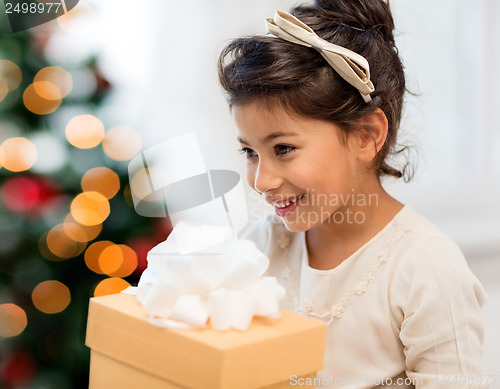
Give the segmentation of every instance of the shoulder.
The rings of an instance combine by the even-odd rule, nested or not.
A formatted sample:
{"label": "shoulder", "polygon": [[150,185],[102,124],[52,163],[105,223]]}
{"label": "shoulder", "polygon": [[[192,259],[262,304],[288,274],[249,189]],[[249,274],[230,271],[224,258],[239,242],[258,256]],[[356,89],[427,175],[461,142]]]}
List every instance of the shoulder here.
{"label": "shoulder", "polygon": [[276,233],[275,231],[278,227],[279,220],[278,222],[275,218],[274,219],[272,213],[263,217],[257,222],[247,227],[240,239],[247,239],[253,241],[261,251],[266,252],[272,238]]}
{"label": "shoulder", "polygon": [[441,299],[447,296],[469,294],[482,305],[485,299],[485,293],[476,277],[469,268],[466,260],[459,247],[433,224],[410,208],[406,210],[404,227],[405,231],[394,250],[391,260],[393,264],[393,288],[402,296],[409,298],[412,294],[421,298],[425,295],[430,298]]}
{"label": "shoulder", "polygon": [[459,247],[448,237],[444,234],[432,223],[412,209],[408,207],[404,216],[400,222],[402,230],[404,230],[397,249],[401,258],[399,265],[404,268],[410,267],[417,268],[421,268],[428,271],[445,270],[451,268],[468,270],[468,266],[465,258]]}

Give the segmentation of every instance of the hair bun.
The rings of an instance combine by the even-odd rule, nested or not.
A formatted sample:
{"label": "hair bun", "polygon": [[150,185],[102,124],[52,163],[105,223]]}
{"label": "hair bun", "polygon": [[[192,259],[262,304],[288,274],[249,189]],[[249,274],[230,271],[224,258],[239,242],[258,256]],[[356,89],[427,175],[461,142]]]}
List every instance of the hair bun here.
{"label": "hair bun", "polygon": [[335,21],[352,27],[378,31],[383,36],[386,41],[394,43],[394,38],[393,34],[394,24],[388,0],[314,0],[314,7],[327,11]]}

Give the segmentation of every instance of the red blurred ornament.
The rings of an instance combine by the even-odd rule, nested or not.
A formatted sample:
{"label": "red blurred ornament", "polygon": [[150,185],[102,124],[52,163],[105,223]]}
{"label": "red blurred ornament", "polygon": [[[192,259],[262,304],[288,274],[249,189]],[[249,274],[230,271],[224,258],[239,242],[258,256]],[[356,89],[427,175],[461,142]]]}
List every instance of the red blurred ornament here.
{"label": "red blurred ornament", "polygon": [[101,72],[96,62],[97,61],[92,61],[89,65],[90,70],[94,76],[97,84],[97,92],[100,94],[105,94],[111,87],[111,83],[105,77]]}
{"label": "red blurred ornament", "polygon": [[36,363],[33,357],[25,351],[19,351],[9,354],[4,357],[1,365],[0,366],[0,383],[7,387],[16,387],[28,384],[33,381],[36,371]]}
{"label": "red blurred ornament", "polygon": [[135,275],[140,276],[147,266],[147,253],[155,246],[160,242],[155,241],[145,237],[135,237],[125,243],[134,250],[137,254],[138,264],[136,268],[133,273]]}
{"label": "red blurred ornament", "polygon": [[170,218],[158,218],[158,219],[154,221],[153,228],[153,240],[158,241],[158,244],[159,243],[167,239],[173,228],[171,223]]}
{"label": "red blurred ornament", "polygon": [[47,179],[35,176],[27,175],[19,175],[5,181],[0,190],[0,194],[4,204],[8,209],[14,212],[32,212],[39,213],[57,197],[58,197],[61,191],[55,184]]}

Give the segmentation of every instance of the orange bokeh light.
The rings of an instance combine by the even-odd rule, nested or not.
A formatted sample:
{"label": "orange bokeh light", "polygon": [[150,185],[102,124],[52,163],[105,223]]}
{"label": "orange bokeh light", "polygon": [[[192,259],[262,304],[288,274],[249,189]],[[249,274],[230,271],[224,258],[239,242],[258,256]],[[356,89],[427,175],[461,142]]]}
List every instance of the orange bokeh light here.
{"label": "orange bokeh light", "polygon": [[101,224],[108,216],[110,212],[110,206],[107,198],[100,193],[94,191],[84,192],[78,195],[71,203],[71,216],[79,223],[86,226],[91,226]]}
{"label": "orange bokeh light", "polygon": [[4,80],[4,82],[0,82],[0,84],[4,84],[5,89],[6,93],[10,92],[16,89],[20,84],[22,80],[22,74],[21,70],[18,65],[9,60],[0,60],[0,80]]}
{"label": "orange bokeh light", "polygon": [[114,127],[107,132],[105,136],[102,144],[104,152],[111,158],[118,161],[123,161],[130,160],[139,153],[142,147],[142,141],[139,133],[131,128],[125,127]]}
{"label": "orange bokeh light", "polygon": [[137,253],[130,247],[126,245],[121,244],[117,246],[119,246],[122,252],[123,257],[123,261],[121,265],[118,270],[108,275],[114,277],[124,277],[128,276],[133,273],[136,269],[138,265],[138,260]]}
{"label": "orange bokeh light", "polygon": [[[85,240],[81,242],[88,242],[94,239],[99,235],[102,230],[102,224],[99,224],[91,226],[86,226],[79,223],[74,219],[70,213],[66,217],[63,224],[64,224],[66,234],[73,240],[78,242],[80,238],[83,238],[83,235],[80,234],[80,229],[84,231],[85,235]],[[77,227],[73,227],[74,224]]]}
{"label": "orange bokeh light", "polygon": [[8,85],[7,80],[0,75],[0,102],[7,96],[8,92]]}
{"label": "orange bokeh light", "polygon": [[1,146],[2,152],[0,163],[8,170],[15,172],[25,171],[31,168],[37,159],[37,150],[34,144],[27,139],[22,137],[13,137],[15,138],[10,138],[4,141]]}
{"label": "orange bokeh light", "polygon": [[98,119],[91,115],[79,115],[70,120],[67,125],[65,131],[66,137],[70,144],[81,149],[87,149],[95,147],[103,140],[105,131],[103,123]]}
{"label": "orange bokeh light", "polygon": [[120,188],[120,181],[118,176],[115,172],[110,169],[106,167],[96,167],[86,172],[82,178],[81,183],[82,189],[84,192],[93,191],[98,192],[108,199],[110,199],[116,195]]}
{"label": "orange bokeh light", "polygon": [[6,304],[0,304],[0,337],[11,337],[16,336],[23,332],[27,325],[27,317],[25,311],[20,307],[14,304],[8,303]]}
{"label": "orange bokeh light", "polygon": [[4,164],[5,160],[5,153],[4,153],[2,145],[0,145],[0,168],[2,168]]}
{"label": "orange bokeh light", "polygon": [[99,257],[99,266],[102,272],[108,275],[118,270],[123,263],[123,256],[121,248],[118,245],[114,244],[105,248],[101,253]]}
{"label": "orange bokeh light", "polygon": [[41,97],[46,100],[50,100],[55,101],[61,99],[61,93],[58,87],[51,82],[47,81],[38,81],[33,83],[33,86],[37,94]]}
{"label": "orange bokeh light", "polygon": [[103,273],[113,277],[125,277],[131,274],[136,269],[138,262],[137,255],[134,250],[127,246],[122,244],[118,245],[110,245],[103,250],[99,256],[99,267]]}
{"label": "orange bokeh light", "polygon": [[[23,100],[25,105],[27,109],[36,114],[40,115],[44,115],[52,113],[58,109],[62,101],[60,98],[54,98],[48,99],[43,96],[55,97],[54,92],[57,88],[49,82],[40,82],[36,87],[32,84],[27,87],[23,95]],[[37,90],[41,91],[40,95]]]}
{"label": "orange bokeh light", "polygon": [[[62,68],[57,66],[52,66],[41,69],[34,78],[34,87],[37,93],[46,99],[53,100],[61,99],[67,96],[73,88],[73,81],[69,72]],[[50,93],[47,95],[47,89],[50,89]]]}
{"label": "orange bokeh light", "polygon": [[[72,238],[72,236],[67,233],[67,229],[71,229],[63,223],[55,226],[49,231],[46,237],[46,244],[51,253],[57,257],[62,259],[66,259],[74,257],[82,253],[86,245],[85,241],[76,240]],[[72,234],[77,234],[73,229]],[[82,237],[81,233],[79,236]]]}
{"label": "orange bokeh light", "polygon": [[157,191],[153,192],[151,186],[150,177],[156,174],[160,175],[159,171],[154,168],[145,168],[147,169],[142,169],[136,172],[130,182],[131,194],[137,198],[141,200],[152,201],[158,201],[162,200],[162,195],[161,191]]}
{"label": "orange bokeh light", "polygon": [[85,252],[84,259],[85,257],[85,262],[88,268],[92,271],[98,274],[104,274],[100,267],[99,260],[101,254],[106,248],[115,245],[110,241],[105,240],[103,241],[99,241],[94,243],[89,246]]}
{"label": "orange bokeh light", "polygon": [[83,226],[78,223],[74,222],[76,223],[63,223],[64,232],[67,236],[70,239],[76,242],[78,242],[83,243],[88,241],[87,233],[86,232]]}
{"label": "orange bokeh light", "polygon": [[101,281],[96,287],[94,291],[94,295],[95,297],[119,293],[131,285],[128,282],[120,278],[108,278]]}
{"label": "orange bokeh light", "polygon": [[71,300],[70,292],[67,286],[60,282],[55,280],[51,280],[42,282],[36,286],[32,293],[32,301],[36,308],[42,312],[49,314],[59,313],[66,309]]}

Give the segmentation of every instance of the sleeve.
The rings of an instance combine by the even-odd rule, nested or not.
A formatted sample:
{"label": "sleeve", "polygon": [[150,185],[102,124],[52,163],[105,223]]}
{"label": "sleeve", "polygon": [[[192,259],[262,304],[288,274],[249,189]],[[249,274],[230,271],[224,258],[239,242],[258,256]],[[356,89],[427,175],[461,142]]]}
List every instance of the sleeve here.
{"label": "sleeve", "polygon": [[484,376],[481,366],[482,356],[483,328],[480,309],[486,299],[486,295],[480,283],[468,267],[464,257],[456,245],[443,236],[437,236],[425,241],[418,247],[409,247],[401,253],[404,258],[401,262],[394,281],[398,314],[401,318],[400,337],[406,358],[406,373],[417,389],[429,389],[439,387],[445,387],[469,389],[476,388],[488,388],[487,376]]}

